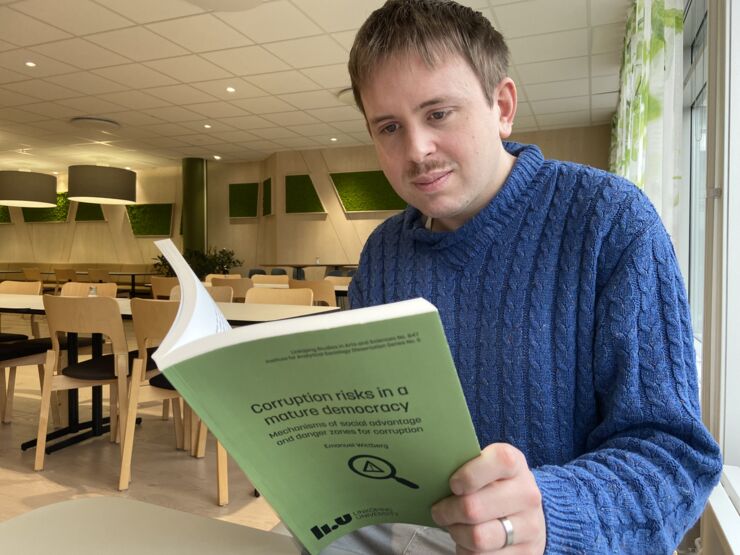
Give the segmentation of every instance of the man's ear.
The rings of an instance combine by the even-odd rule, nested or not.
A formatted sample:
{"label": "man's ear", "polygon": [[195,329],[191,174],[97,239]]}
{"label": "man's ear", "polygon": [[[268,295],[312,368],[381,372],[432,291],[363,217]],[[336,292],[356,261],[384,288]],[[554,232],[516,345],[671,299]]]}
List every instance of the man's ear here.
{"label": "man's ear", "polygon": [[495,99],[499,112],[499,132],[501,139],[506,139],[511,135],[517,106],[517,90],[514,82],[510,77],[506,77],[496,86]]}

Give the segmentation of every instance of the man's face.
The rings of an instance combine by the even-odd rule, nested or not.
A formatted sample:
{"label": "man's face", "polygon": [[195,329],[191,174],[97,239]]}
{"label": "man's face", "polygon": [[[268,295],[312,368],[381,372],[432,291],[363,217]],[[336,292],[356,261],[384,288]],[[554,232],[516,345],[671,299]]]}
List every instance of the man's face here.
{"label": "man's face", "polygon": [[396,192],[408,203],[435,220],[435,229],[457,229],[486,206],[505,180],[513,164],[513,159],[503,148],[501,139],[509,136],[516,103],[516,94],[512,81],[507,78],[497,86],[493,106],[489,106],[477,77],[462,57],[450,55],[430,69],[418,56],[396,56],[379,65],[361,92],[368,127],[374,143],[381,167]]}

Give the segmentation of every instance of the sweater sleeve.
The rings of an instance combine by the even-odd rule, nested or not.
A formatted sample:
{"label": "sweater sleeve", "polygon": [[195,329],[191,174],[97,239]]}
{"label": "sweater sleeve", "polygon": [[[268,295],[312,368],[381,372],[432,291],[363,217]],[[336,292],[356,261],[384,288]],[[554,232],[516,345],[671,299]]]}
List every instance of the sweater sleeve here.
{"label": "sweater sleeve", "polygon": [[631,243],[596,299],[593,362],[593,383],[600,421],[588,438],[586,453],[562,466],[548,465],[532,469],[542,494],[547,529],[547,553],[669,553],[677,546],[686,530],[699,518],[712,487],[718,482],[722,464],[718,446],[701,422],[694,348],[688,305],[678,266],[669,237],[659,221]]}

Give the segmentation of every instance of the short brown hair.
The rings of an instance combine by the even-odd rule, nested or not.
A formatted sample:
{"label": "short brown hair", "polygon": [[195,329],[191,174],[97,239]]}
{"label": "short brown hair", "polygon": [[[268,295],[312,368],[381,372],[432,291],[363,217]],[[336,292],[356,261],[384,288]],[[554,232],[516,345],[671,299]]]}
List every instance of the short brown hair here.
{"label": "short brown hair", "polygon": [[348,65],[354,97],[359,108],[364,113],[360,92],[377,66],[395,54],[416,54],[431,68],[446,55],[455,54],[463,57],[477,76],[489,105],[493,104],[494,87],[507,75],[509,59],[508,48],[502,36],[481,13],[450,0],[388,0],[381,8],[373,12],[358,31],[351,51]]}

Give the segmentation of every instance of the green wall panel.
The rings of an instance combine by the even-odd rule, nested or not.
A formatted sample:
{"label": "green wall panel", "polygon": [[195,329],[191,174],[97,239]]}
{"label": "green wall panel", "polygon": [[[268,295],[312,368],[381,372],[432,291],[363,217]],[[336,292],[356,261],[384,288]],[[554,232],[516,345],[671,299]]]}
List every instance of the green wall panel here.
{"label": "green wall panel", "polygon": [[271,177],[263,181],[263,193],[262,212],[263,216],[271,215],[272,213],[271,185]]}
{"label": "green wall panel", "polygon": [[75,217],[75,221],[106,221],[100,204],[79,202],[77,208]]}
{"label": "green wall panel", "polygon": [[171,231],[173,204],[155,204],[127,205],[126,207],[133,232],[135,236],[170,236]]}
{"label": "green wall panel", "polygon": [[11,223],[11,219],[10,214],[9,207],[5,206],[0,206],[0,223]]}
{"label": "green wall panel", "polygon": [[311,180],[309,175],[290,175],[285,177],[285,209],[286,213],[323,213],[324,209],[322,204]]}
{"label": "green wall panel", "polygon": [[229,218],[250,217],[257,217],[258,195],[259,183],[238,183],[229,185]]}
{"label": "green wall panel", "polygon": [[382,171],[364,171],[360,172],[334,173],[330,174],[340,199],[346,212],[378,211],[385,210],[404,210],[407,203],[397,195],[386,178]]}
{"label": "green wall panel", "polygon": [[57,193],[57,206],[52,208],[22,208],[23,217],[25,222],[66,222],[69,209],[69,201],[67,197],[67,193]]}

